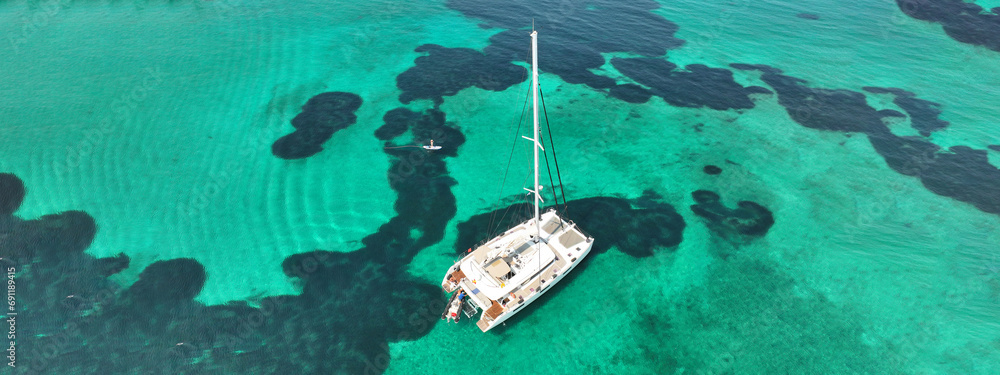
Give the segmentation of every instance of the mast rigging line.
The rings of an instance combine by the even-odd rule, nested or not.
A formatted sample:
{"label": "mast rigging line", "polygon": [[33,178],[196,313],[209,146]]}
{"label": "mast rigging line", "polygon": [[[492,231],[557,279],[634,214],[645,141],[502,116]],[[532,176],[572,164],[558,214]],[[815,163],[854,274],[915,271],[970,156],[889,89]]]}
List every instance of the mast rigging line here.
{"label": "mast rigging line", "polygon": [[[524,209],[524,212],[522,216],[518,216],[516,211],[511,217],[516,222],[525,220],[529,217],[531,217],[531,202],[529,198],[530,194],[523,194],[524,202],[518,202],[507,207],[497,222],[498,234],[500,227],[500,225],[514,207],[523,205]],[[530,170],[522,184],[526,184],[531,175]],[[496,233],[490,233],[489,238],[495,237]]]}
{"label": "mast rigging line", "polygon": [[[515,136],[515,142],[513,142],[507,164],[504,171],[504,176],[500,184],[498,191],[498,197],[491,210],[491,215],[489,223],[487,227],[488,239],[494,236],[499,228],[500,222],[496,222],[496,208],[502,200],[503,194],[502,192],[508,175],[511,162],[517,145],[516,138],[524,121],[526,110],[527,101],[530,96],[530,89],[527,90],[525,90],[525,97],[522,108],[522,111],[518,118],[518,123],[517,130],[514,132]],[[512,206],[508,206],[501,218],[501,222]],[[523,79],[528,75],[526,70]],[[494,228],[494,223],[497,223],[497,228]]]}
{"label": "mast rigging line", "polygon": [[[560,191],[563,199],[563,208],[562,213],[564,217],[568,215],[568,204],[565,193],[563,184],[559,170],[558,160],[552,136],[551,128],[547,114],[542,90],[539,87],[539,94],[545,119],[547,131],[549,135],[550,147],[552,151],[557,174],[557,178],[559,182]],[[548,170],[548,160],[546,155],[546,165]],[[549,170],[550,182],[551,180],[551,170]],[[556,206],[558,209],[558,200],[556,200]],[[553,189],[553,194],[555,197],[555,193]]]}
{"label": "mast rigging line", "polygon": [[[554,188],[552,193],[555,207],[563,216],[567,216],[568,206],[552,135],[551,126],[547,114],[547,110],[545,106],[543,93],[538,82],[537,61],[534,55],[535,46],[533,41],[533,47],[528,57],[531,58],[532,71],[531,87],[526,91],[521,113],[518,117],[518,126],[514,136],[520,133],[520,129],[524,122],[527,102],[529,96],[533,96],[537,100],[533,100],[534,124],[533,139],[528,139],[533,141],[535,154],[535,180],[532,191],[535,198],[535,218],[539,219],[538,205],[541,193],[541,189],[538,184],[537,177],[538,161],[537,154],[542,145],[544,140],[538,128],[538,104],[541,104],[554,161],[558,181],[563,202],[560,210],[559,197]],[[491,210],[490,219],[486,229],[490,237],[495,236],[499,231],[502,223],[509,213],[510,209],[519,204],[514,204],[506,208],[497,220],[498,209]],[[498,192],[498,200],[493,204],[494,208],[502,202],[503,193],[516,145],[516,141],[512,146]],[[550,181],[550,186],[555,184],[551,175],[552,170],[548,160],[547,153],[543,152],[547,171]]]}
{"label": "mast rigging line", "polygon": [[[548,176],[550,180],[550,186],[556,186],[552,178],[551,169],[547,155],[547,153],[543,153],[545,160],[545,164],[547,171]],[[558,210],[559,202],[558,197],[554,189],[549,189],[552,190],[554,204]],[[540,135],[540,142],[544,142]]]}

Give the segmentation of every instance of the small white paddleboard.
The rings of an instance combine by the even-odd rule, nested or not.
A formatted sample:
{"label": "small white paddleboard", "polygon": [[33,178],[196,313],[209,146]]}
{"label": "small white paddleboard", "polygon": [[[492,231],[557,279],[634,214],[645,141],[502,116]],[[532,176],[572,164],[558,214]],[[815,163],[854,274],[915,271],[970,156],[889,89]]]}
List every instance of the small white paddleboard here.
{"label": "small white paddleboard", "polygon": [[438,150],[442,148],[441,146],[435,146],[433,140],[430,140],[430,145],[425,145],[421,147],[427,150]]}

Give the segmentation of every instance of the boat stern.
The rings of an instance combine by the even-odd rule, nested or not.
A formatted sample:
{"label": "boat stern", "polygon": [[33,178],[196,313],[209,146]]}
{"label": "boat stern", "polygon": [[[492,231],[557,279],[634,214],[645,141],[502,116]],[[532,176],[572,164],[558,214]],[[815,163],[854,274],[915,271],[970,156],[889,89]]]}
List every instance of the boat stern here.
{"label": "boat stern", "polygon": [[464,274],[459,267],[461,263],[456,263],[447,271],[445,276],[441,284],[446,293],[450,293],[458,289],[460,284],[461,280],[465,278]]}

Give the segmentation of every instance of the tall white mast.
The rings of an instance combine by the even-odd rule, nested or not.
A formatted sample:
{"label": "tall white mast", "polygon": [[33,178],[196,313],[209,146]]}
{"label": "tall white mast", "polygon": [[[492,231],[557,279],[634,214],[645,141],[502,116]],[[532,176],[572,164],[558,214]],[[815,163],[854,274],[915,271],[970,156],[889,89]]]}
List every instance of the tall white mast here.
{"label": "tall white mast", "polygon": [[541,146],[539,141],[538,118],[538,96],[537,43],[537,32],[532,30],[531,36],[532,76],[533,125],[534,157],[534,186],[535,200],[534,205],[535,213],[534,213],[537,232],[536,237],[536,242],[540,240],[540,209],[539,204],[541,187],[539,184],[539,149]]}

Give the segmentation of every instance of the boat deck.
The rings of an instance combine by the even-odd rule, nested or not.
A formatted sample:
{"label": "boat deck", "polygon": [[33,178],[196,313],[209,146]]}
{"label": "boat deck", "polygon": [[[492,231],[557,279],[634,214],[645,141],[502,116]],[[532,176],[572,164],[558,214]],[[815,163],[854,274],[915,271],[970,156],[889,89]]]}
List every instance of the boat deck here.
{"label": "boat deck", "polygon": [[446,276],[443,286],[447,292],[461,287],[467,292],[471,305],[479,308],[481,313],[476,325],[484,332],[489,330],[495,322],[505,320],[525,305],[531,303],[544,291],[548,290],[556,279],[560,277],[580,261],[580,256],[586,256],[590,246],[591,239],[575,228],[575,223],[563,220],[556,213],[547,213],[541,220],[541,240],[536,250],[530,221],[511,229],[472,251],[466,257],[459,261],[464,270],[460,267]]}
{"label": "boat deck", "polygon": [[504,307],[495,301],[491,301],[493,302],[489,309],[485,310],[485,316],[492,320],[500,316],[504,311]]}
{"label": "boat deck", "polygon": [[[522,287],[515,291],[513,300],[507,304],[508,309],[515,309],[520,305],[519,300],[527,300],[533,294],[539,292],[540,289],[549,287],[551,282],[555,279],[556,274],[565,268],[567,261],[564,257],[558,256],[551,266],[548,267],[537,277],[532,280],[529,284]],[[544,279],[546,283],[540,283]]]}
{"label": "boat deck", "polygon": [[497,301],[492,301],[492,305],[485,311],[477,323],[477,325],[484,333],[489,327],[489,323],[497,318],[505,312],[504,306],[500,305]]}
{"label": "boat deck", "polygon": [[560,255],[561,256],[557,256],[553,264],[553,265],[548,272],[558,272],[563,269],[566,265],[567,261],[568,260],[563,258],[565,257]]}
{"label": "boat deck", "polygon": [[518,295],[523,294],[525,299],[529,296],[539,291],[541,286],[540,282],[540,278],[534,278],[532,282],[525,286],[519,291]]}
{"label": "boat deck", "polygon": [[459,287],[461,280],[465,279],[466,277],[464,273],[461,269],[456,270],[456,271],[449,275],[446,282],[441,285],[448,294],[453,291]]}

